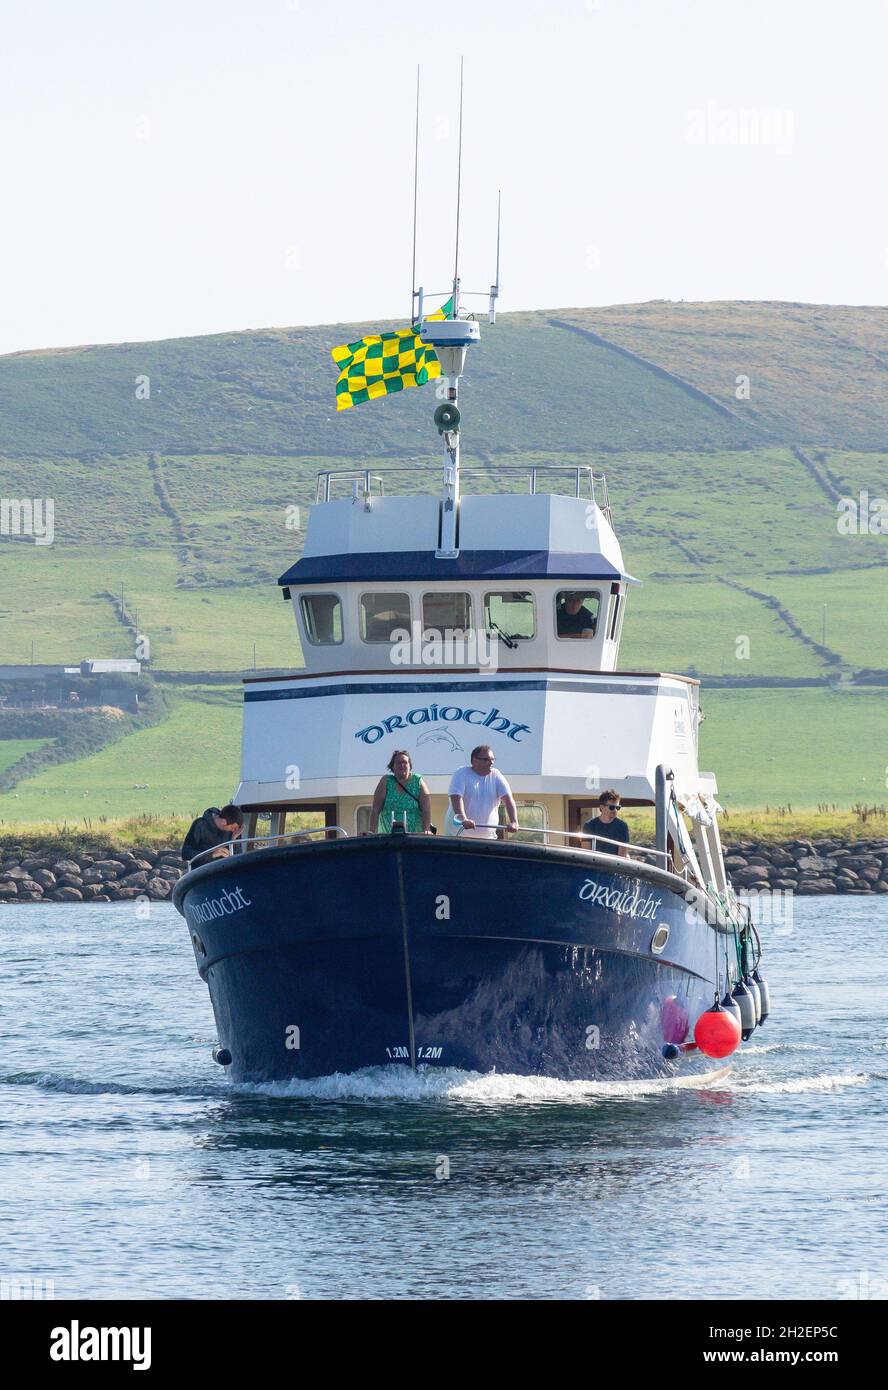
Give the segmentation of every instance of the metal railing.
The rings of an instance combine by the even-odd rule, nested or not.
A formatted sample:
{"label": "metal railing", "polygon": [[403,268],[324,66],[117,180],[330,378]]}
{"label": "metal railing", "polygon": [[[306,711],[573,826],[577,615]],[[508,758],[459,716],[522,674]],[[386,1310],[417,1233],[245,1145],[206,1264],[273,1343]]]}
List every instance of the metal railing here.
{"label": "metal railing", "polygon": [[[549,828],[541,828],[520,826],[517,832],[506,832],[507,834],[536,835],[546,837],[543,841],[544,845],[549,845],[548,837],[553,836],[569,840],[591,840],[597,843],[616,846],[617,850],[624,848],[627,852],[626,856],[613,856],[632,859],[637,855],[646,855],[655,860],[663,859],[665,868],[670,860],[670,855],[666,852],[611,839],[598,834],[591,835],[578,831],[566,831]],[[478,829],[495,831],[506,828],[501,826],[478,827]],[[463,834],[464,826],[457,833],[457,839]],[[472,837],[472,831],[466,831],[467,836]]]}
{"label": "metal railing", "polygon": [[[613,524],[605,474],[594,470],[591,465],[548,464],[520,465],[494,463],[489,465],[461,465],[460,473],[463,478],[474,475],[493,476],[500,474],[526,477],[530,495],[537,495],[540,475],[561,474],[573,479],[573,494],[578,500],[585,496],[598,506],[611,525]],[[385,496],[385,475],[414,474],[427,471],[440,472],[440,463],[425,461],[403,465],[385,465],[379,468],[321,470],[316,477],[316,502],[334,501],[334,488],[339,484],[351,484],[352,500],[371,498],[374,494],[372,485],[378,484],[377,496]]]}
{"label": "metal railing", "polygon": [[[316,502],[330,502],[333,480],[352,483],[352,496],[355,500],[360,496],[367,497],[373,494],[372,483],[379,483],[378,496],[385,496],[384,478],[380,470],[361,469],[357,470],[329,470],[318,473],[316,479]],[[401,469],[390,469],[386,468],[385,472],[398,471],[413,471]]]}
{"label": "metal railing", "polygon": [[[606,476],[603,472],[597,474],[592,472],[592,499],[599,507],[612,529],[613,529],[613,520],[612,511],[609,502],[609,496]],[[602,500],[599,504],[595,491],[595,485],[597,481],[600,485],[602,490]]]}
{"label": "metal railing", "polygon": [[[312,837],[333,838],[350,838],[348,832],[338,824],[291,831],[275,835],[254,836],[235,840],[224,846],[215,846],[200,852],[189,862],[188,870],[219,859],[239,856],[275,846],[290,847],[311,843]],[[503,829],[506,835],[517,834],[543,837],[543,844],[548,848],[550,836],[565,840],[595,841],[595,851],[599,843],[614,846],[616,850],[626,849],[626,856],[612,855],[632,861],[641,855],[655,861],[662,860],[661,868],[688,879],[687,865],[678,871],[671,867],[671,857],[668,852],[612,839],[599,834],[590,835],[580,831],[566,831],[549,828],[522,827],[516,832],[508,832],[502,825],[476,828],[495,831]],[[454,838],[479,838],[461,826]],[[222,856],[216,852],[224,847],[228,852]],[[359,838],[369,838],[366,832]]]}
{"label": "metal railing", "polygon": [[[302,830],[296,829],[276,835],[256,836],[233,840],[227,845],[212,847],[195,855],[189,863],[189,869],[212,860],[234,857],[277,845],[296,845],[309,842],[312,836],[339,838],[348,838],[348,833],[343,827],[337,826],[314,827]],[[226,849],[227,853],[223,855],[217,854],[220,848]]]}

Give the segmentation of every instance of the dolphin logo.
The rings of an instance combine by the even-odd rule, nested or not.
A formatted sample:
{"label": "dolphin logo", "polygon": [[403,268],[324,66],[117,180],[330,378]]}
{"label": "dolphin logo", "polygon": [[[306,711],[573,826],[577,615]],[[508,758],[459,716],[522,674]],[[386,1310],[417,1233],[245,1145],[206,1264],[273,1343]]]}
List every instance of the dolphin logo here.
{"label": "dolphin logo", "polygon": [[427,730],[417,738],[417,746],[428,743],[443,743],[453,752],[460,752],[464,751],[462,746],[448,729],[440,728],[433,730]]}

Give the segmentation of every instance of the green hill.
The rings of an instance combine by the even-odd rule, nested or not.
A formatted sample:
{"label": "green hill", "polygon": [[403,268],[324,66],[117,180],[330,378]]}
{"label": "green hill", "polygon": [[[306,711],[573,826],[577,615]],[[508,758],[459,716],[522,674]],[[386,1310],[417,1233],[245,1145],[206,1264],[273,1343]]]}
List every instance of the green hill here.
{"label": "green hill", "polygon": [[[616,348],[639,355],[653,365],[691,383],[739,417],[764,440],[788,442],[807,448],[883,448],[888,427],[888,396],[884,374],[888,371],[888,308],[808,305],[795,303],[710,303],[704,304],[655,302],[651,304],[564,311],[553,317],[599,336]],[[737,377],[749,377],[749,399],[737,400]]]}
{"label": "green hill", "polygon": [[[645,582],[631,597],[621,656],[626,668],[684,669],[737,688],[711,694],[705,736],[747,803],[799,797],[850,803],[884,794],[876,685],[861,699],[860,672],[888,669],[888,537],[839,533],[836,508],[841,497],[888,497],[888,309],[776,304],[655,304],[505,315],[483,334],[461,393],[467,490],[491,490],[494,463],[591,463],[606,469],[615,521],[629,569]],[[335,325],[13,355],[0,359],[0,496],[55,499],[54,545],[0,535],[0,661],[59,661],[131,653],[136,630],[150,637],[153,672],[160,681],[192,672],[170,690],[168,741],[160,724],[68,767],[52,767],[0,797],[0,818],[53,817],[71,797],[94,800],[110,816],[141,801],[158,810],[189,810],[213,783],[233,783],[238,715],[236,700],[221,704],[203,674],[300,661],[295,629],[273,581],[299,555],[317,470],[369,461],[430,461],[437,455],[431,391],[412,391],[336,415],[330,347],[381,325]],[[758,792],[754,724],[763,709],[787,734],[763,763]],[[789,735],[801,714],[818,741],[818,774],[811,779],[806,741]],[[226,771],[210,766],[200,732],[203,712]],[[21,753],[0,743],[0,762],[15,764]],[[843,754],[854,734],[865,766]],[[150,397],[137,398],[137,378],[148,377]],[[429,486],[426,474],[403,479],[407,486]],[[800,703],[798,683],[813,685]]]}
{"label": "green hill", "polygon": [[[363,324],[218,335],[212,337],[18,354],[0,359],[0,451],[32,457],[121,456],[151,450],[179,455],[223,453],[351,458],[356,455],[408,457],[428,451],[428,402],[421,390],[374,403],[372,411],[335,412],[331,346],[394,325]],[[659,448],[741,447],[755,440],[750,426],[679,389],[665,377],[539,314],[504,315],[487,334],[461,389],[473,437],[487,452],[518,449]],[[149,399],[137,397],[137,379],[148,377]]]}

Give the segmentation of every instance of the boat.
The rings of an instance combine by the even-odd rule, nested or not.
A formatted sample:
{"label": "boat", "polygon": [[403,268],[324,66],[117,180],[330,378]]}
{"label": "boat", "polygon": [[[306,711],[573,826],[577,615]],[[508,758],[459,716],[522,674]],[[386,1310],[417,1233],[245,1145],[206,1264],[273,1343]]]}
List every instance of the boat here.
{"label": "boat", "polygon": [[[305,664],[244,674],[242,772],[233,800],[244,813],[243,835],[226,857],[193,862],[172,897],[186,922],[198,972],[209,988],[218,1034],[215,1058],[236,1082],[283,1082],[388,1065],[598,1080],[676,1075],[725,1052],[699,1050],[702,1015],[743,1014],[735,1036],[747,1038],[768,1011],[757,968],[762,950],[748,910],[734,893],[722,856],[716,776],[699,768],[700,683],[688,675],[619,669],[621,635],[634,579],[625,566],[604,475],[588,464],[461,464],[458,382],[481,337],[477,318],[463,313],[457,279],[447,317],[422,316],[416,329],[441,363],[441,399],[434,416],[444,461],[321,471],[302,554],[277,581],[298,628]],[[458,825],[455,833],[368,833],[372,793],[394,750],[406,750],[430,790],[433,822],[444,832],[452,775],[481,743],[490,746],[516,800],[519,828],[477,838]],[[653,842],[625,844],[583,831],[604,789],[654,816]],[[590,621],[582,638],[558,630],[568,595],[579,595]]]}

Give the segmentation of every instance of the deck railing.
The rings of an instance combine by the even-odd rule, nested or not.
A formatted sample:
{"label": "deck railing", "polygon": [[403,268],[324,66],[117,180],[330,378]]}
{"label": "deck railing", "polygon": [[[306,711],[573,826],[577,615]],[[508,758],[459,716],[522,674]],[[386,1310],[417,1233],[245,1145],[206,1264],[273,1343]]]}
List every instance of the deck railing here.
{"label": "deck railing", "polygon": [[[310,843],[314,837],[338,839],[351,837],[342,826],[332,825],[290,831],[274,835],[262,835],[236,839],[224,847],[228,854],[218,855],[219,846],[214,846],[195,855],[188,865],[190,869],[218,859],[241,855],[267,848],[293,846]],[[614,847],[614,857],[622,857],[632,860],[644,856],[653,861],[662,860],[662,868],[669,869],[671,855],[666,852],[639,845],[614,840],[599,834],[590,835],[580,831],[565,831],[546,828],[520,827],[519,832],[505,832],[529,836],[540,836],[544,845],[549,846],[551,837],[565,841],[594,841],[596,847],[601,844]],[[677,876],[688,878],[688,871],[685,867]],[[454,838],[462,838],[465,831],[462,827]],[[618,856],[619,849],[626,849],[626,856]],[[473,838],[470,831],[465,833],[465,838]],[[488,827],[495,830],[501,827]]]}
{"label": "deck railing", "polygon": [[[580,831],[565,831],[548,828],[522,827],[513,834],[542,836],[544,845],[548,845],[550,835],[565,840],[595,841],[595,849],[599,843],[615,847],[615,857],[625,857],[631,859],[637,856],[647,856],[654,860],[660,859],[664,860],[663,867],[667,867],[671,857],[668,852],[649,848],[645,846],[614,840],[599,834],[590,835]],[[618,856],[619,849],[626,850],[626,856]],[[462,828],[457,834],[457,839],[464,833]],[[500,827],[492,826],[479,828],[499,829]],[[467,837],[471,837],[472,831],[466,831]]]}
{"label": "deck railing", "polygon": [[[252,852],[258,849],[309,842],[312,836],[339,838],[348,838],[348,832],[340,826],[323,826],[289,831],[281,834],[238,838],[224,846],[214,846],[195,855],[189,863],[190,868],[212,861],[213,857],[220,859]],[[228,851],[226,855],[219,855],[215,852],[221,847]]]}
{"label": "deck railing", "polygon": [[655,860],[659,858],[668,861],[670,857],[668,853],[637,844],[633,844],[605,837],[600,834],[589,834],[579,831],[564,831],[547,828],[538,829],[526,827],[521,827],[520,833],[527,833],[559,837],[568,839],[588,841],[614,846],[616,850],[625,849],[629,858],[638,855],[647,856]]}

